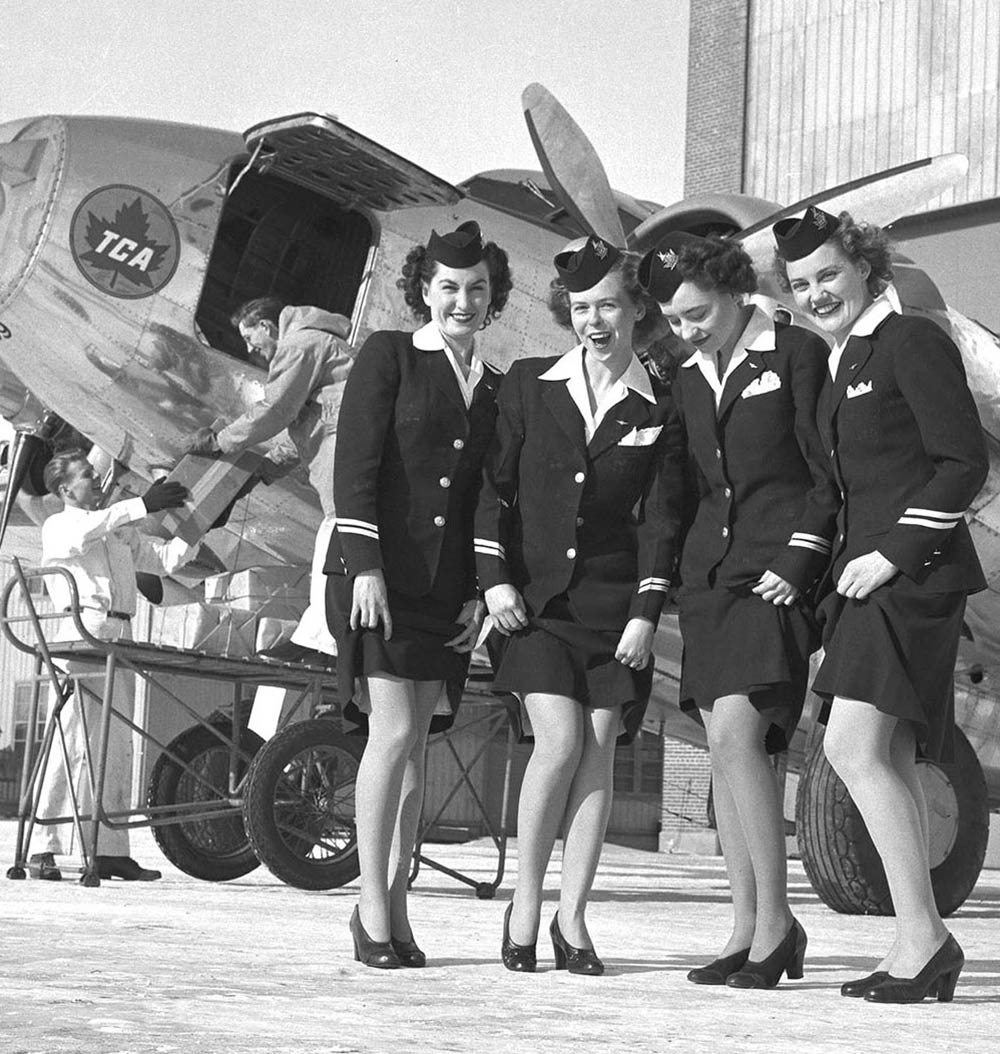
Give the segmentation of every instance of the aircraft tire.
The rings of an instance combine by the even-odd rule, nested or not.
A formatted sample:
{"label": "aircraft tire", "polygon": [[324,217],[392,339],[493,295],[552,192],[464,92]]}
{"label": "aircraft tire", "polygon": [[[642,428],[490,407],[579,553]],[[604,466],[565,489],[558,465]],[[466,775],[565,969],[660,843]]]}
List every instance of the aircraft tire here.
{"label": "aircraft tire", "polygon": [[[843,784],[825,757],[821,742],[817,743],[800,777],[796,806],[796,829],[798,845],[806,874],[819,897],[833,910],[847,914],[894,915],[883,866],[860,813]],[[917,767],[930,806],[931,880],[938,909],[943,917],[952,914],[972,892],[982,867],[989,831],[986,781],[974,750],[960,729],[955,730],[955,759],[947,764],[922,760]]]}
{"label": "aircraft tire", "polygon": [[[178,822],[152,828],[154,838],[166,858],[185,873],[207,881],[225,881],[243,876],[260,865],[247,836],[240,807],[234,806],[214,818]],[[179,764],[164,751],[156,761],[148,782],[147,805],[165,806],[202,800],[224,799],[228,796],[230,748],[207,728],[197,724],[179,735],[166,748],[185,764]],[[257,734],[247,729],[244,720],[241,724],[241,749],[249,758],[238,771],[240,777],[264,742]],[[232,719],[220,713],[212,716],[209,722],[224,736],[232,738]]]}
{"label": "aircraft tire", "polygon": [[244,802],[244,824],[256,855],[278,879],[290,885],[307,890],[323,890],[339,887],[357,878],[360,872],[354,818],[354,791],[357,772],[366,740],[345,734],[333,719],[321,718],[294,723],[266,743],[253,762]]}

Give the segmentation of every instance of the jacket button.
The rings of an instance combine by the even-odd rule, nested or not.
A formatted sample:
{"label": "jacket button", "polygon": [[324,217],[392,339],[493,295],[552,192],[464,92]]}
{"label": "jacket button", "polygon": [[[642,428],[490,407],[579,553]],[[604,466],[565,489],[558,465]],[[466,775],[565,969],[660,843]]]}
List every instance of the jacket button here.
{"label": "jacket button", "polygon": [[717,459],[721,460],[722,455],[721,448],[716,447],[715,455]]}
{"label": "jacket button", "polygon": [[460,438],[456,438],[453,442],[454,449],[458,450],[462,450],[465,445],[465,441]]}
{"label": "jacket button", "polygon": [[724,491],[725,498],[730,498],[732,495],[732,489],[727,486]]}
{"label": "jacket button", "polygon": [[435,526],[440,527],[444,527],[446,523],[446,520],[444,516],[439,515],[434,517],[434,521]]}
{"label": "jacket button", "polygon": [[439,483],[441,487],[446,489],[451,486],[451,480],[448,476],[444,476],[440,478]]}
{"label": "jacket button", "polygon": [[729,534],[729,528],[727,527],[723,527],[721,533],[724,538],[728,538]]}
{"label": "jacket button", "polygon": [[584,472],[580,471],[575,474],[574,478],[577,483],[583,483],[586,477]]}
{"label": "jacket button", "polygon": [[584,521],[583,517],[577,516],[575,522],[578,527],[583,525]]}
{"label": "jacket button", "polygon": [[566,556],[570,559],[574,559],[576,556],[576,549],[571,547],[566,552]]}

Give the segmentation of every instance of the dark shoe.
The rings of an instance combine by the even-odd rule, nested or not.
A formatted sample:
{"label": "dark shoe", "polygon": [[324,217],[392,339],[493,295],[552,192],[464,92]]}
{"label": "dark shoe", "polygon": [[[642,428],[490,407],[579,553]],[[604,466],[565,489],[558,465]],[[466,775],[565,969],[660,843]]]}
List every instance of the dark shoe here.
{"label": "dark shoe", "polygon": [[762,961],[748,960],[742,969],[730,975],[726,980],[726,985],[733,988],[748,989],[773,988],[777,985],[783,973],[791,980],[801,979],[803,975],[803,964],[807,941],[807,936],[798,921],[794,919],[790,929],[774,951]]}
{"label": "dark shoe", "polygon": [[859,998],[864,997],[869,990],[887,979],[889,975],[887,971],[877,971],[865,977],[846,982],[841,987],[841,996]]}
{"label": "dark shoe", "polygon": [[704,985],[724,985],[728,977],[745,966],[749,957],[749,948],[718,958],[705,966],[693,969],[687,973],[687,979],[693,983]]}
{"label": "dark shoe", "polygon": [[32,877],[50,881],[57,881],[62,879],[62,874],[55,862],[53,853],[48,852],[34,854],[29,858],[28,869]]}
{"label": "dark shoe", "polygon": [[963,951],[953,936],[949,935],[946,940],[914,978],[898,978],[888,974],[882,982],[865,992],[864,997],[867,1001],[879,1003],[912,1003],[919,1002],[928,996],[936,996],[939,1002],[950,1002],[953,997],[955,986],[965,961]]}
{"label": "dark shoe", "polygon": [[411,939],[403,941],[390,937],[390,943],[402,966],[412,968],[421,968],[426,966],[426,955],[413,940],[411,935]]}
{"label": "dark shoe", "polygon": [[508,905],[504,917],[502,947],[501,951],[503,964],[508,970],[516,972],[535,972],[537,963],[536,956],[536,942],[529,945],[519,945],[512,941],[509,935],[509,924],[513,905],[512,900]]}
{"label": "dark shoe", "polygon": [[349,925],[354,947],[354,959],[367,966],[379,969],[394,969],[401,966],[400,960],[390,941],[379,942],[371,939],[365,930],[360,920],[359,909],[355,906]]}
{"label": "dark shoe", "polygon": [[258,652],[258,657],[272,661],[295,663],[310,665],[329,666],[333,657],[290,641],[286,641],[271,648],[265,649]]}
{"label": "dark shoe", "polygon": [[109,856],[97,855],[95,861],[99,879],[119,878],[125,881],[141,881],[146,882],[159,880],[162,876],[160,871],[141,867],[136,861],[129,857]]}
{"label": "dark shoe", "polygon": [[583,975],[598,976],[604,973],[605,967],[593,948],[578,948],[568,943],[562,935],[559,925],[557,912],[553,919],[549,929],[554,951],[556,970],[567,969],[569,973]]}

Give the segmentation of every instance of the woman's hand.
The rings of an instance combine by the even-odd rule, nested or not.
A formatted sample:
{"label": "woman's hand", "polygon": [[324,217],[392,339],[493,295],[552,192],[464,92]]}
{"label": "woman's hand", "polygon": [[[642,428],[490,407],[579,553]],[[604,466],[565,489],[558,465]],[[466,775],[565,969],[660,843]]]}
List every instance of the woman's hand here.
{"label": "woman's hand", "polygon": [[636,670],[643,670],[649,662],[655,628],[653,623],[645,618],[637,617],[629,620],[622,634],[615,652],[616,660],[627,666]]}
{"label": "woman's hand", "polygon": [[489,588],[485,593],[485,603],[498,631],[505,636],[524,628],[528,625],[528,618],[522,596],[516,588],[509,584],[503,583]]}
{"label": "woman's hand", "polygon": [[891,580],[897,573],[899,569],[876,550],[852,560],[845,566],[837,583],[837,592],[843,596],[854,599],[864,599],[877,589]]}
{"label": "woman's hand", "polygon": [[383,626],[384,638],[387,642],[392,636],[392,619],[389,610],[387,592],[383,573],[380,568],[358,573],[354,579],[350,620],[350,626],[352,630],[360,628],[376,629],[381,619]]}
{"label": "woman's hand", "polygon": [[472,651],[475,646],[485,617],[486,609],[485,603],[477,598],[473,598],[464,604],[456,620],[458,624],[462,625],[466,628],[455,637],[446,642],[445,646],[451,648],[460,654]]}
{"label": "woman's hand", "polygon": [[757,585],[751,591],[766,601],[778,606],[782,605],[789,606],[793,604],[800,594],[799,589],[768,569],[761,577]]}

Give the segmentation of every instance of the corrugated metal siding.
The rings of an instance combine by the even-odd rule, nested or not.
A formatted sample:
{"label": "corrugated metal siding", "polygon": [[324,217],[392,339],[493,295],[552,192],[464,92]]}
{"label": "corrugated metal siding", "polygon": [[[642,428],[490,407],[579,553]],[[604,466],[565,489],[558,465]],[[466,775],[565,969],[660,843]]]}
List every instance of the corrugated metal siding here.
{"label": "corrugated metal siding", "polygon": [[1000,195],[1000,5],[994,0],[751,0],[749,21],[744,192],[771,200],[791,202],[829,186],[930,155],[956,151],[967,154],[971,165],[966,181],[927,203],[928,210]]}

